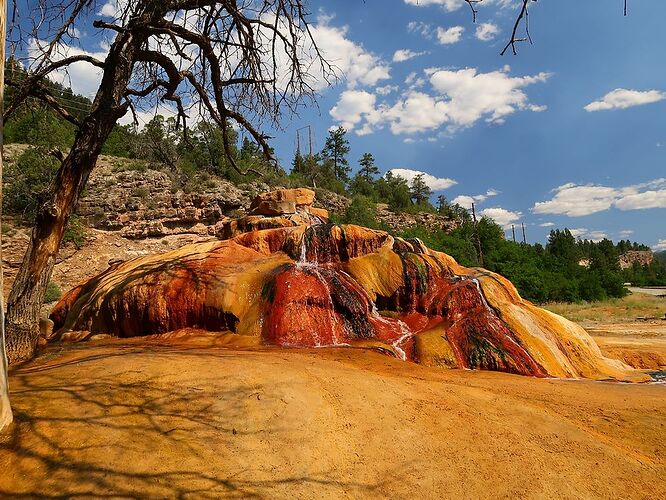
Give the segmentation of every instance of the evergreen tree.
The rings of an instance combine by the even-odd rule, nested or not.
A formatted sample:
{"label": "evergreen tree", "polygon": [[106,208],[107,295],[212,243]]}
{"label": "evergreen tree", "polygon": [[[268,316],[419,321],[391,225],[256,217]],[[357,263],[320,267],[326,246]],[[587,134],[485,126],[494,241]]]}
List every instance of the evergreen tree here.
{"label": "evergreen tree", "polygon": [[349,178],[350,167],[346,155],[350,152],[349,142],[346,138],[346,130],[341,126],[336,129],[330,130],[322,152],[323,158],[331,162],[333,173],[336,180],[343,182],[347,182]]}
{"label": "evergreen tree", "polygon": [[360,167],[359,171],[359,175],[364,178],[366,182],[370,183],[373,182],[375,176],[379,174],[379,168],[375,164],[375,159],[371,153],[364,153],[359,162]]}
{"label": "evergreen tree", "polygon": [[399,176],[394,175],[389,170],[382,179],[381,177],[375,184],[375,190],[377,199],[388,204],[391,210],[399,212],[404,210],[411,205],[411,198],[409,186],[406,180]]}
{"label": "evergreen tree", "polygon": [[292,161],[292,172],[299,174],[303,174],[305,169],[304,160],[303,154],[301,155],[300,150],[297,150]]}
{"label": "evergreen tree", "polygon": [[243,139],[240,154],[240,161],[251,162],[257,158],[261,154],[258,145],[252,141],[246,136]]}
{"label": "evergreen tree", "polygon": [[450,209],[450,205],[445,195],[439,195],[437,198],[437,209],[439,213],[443,215],[447,215],[449,213]]}
{"label": "evergreen tree", "polygon": [[427,205],[429,199],[432,194],[432,191],[425,181],[423,174],[418,174],[413,178],[410,186],[410,190],[411,198],[416,206],[422,206]]}

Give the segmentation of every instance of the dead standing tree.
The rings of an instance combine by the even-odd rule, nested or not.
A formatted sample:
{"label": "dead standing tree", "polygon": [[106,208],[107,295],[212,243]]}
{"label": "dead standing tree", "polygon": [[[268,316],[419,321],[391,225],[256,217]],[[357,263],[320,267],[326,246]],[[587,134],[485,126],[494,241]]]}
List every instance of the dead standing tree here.
{"label": "dead standing tree", "polygon": [[[114,37],[103,61],[86,54],[69,54],[65,44],[101,7],[93,0],[62,0],[55,2],[41,1],[30,37],[20,34],[18,42],[33,44],[26,64],[30,74],[20,82],[7,81],[15,88],[14,97],[4,114],[7,119],[28,99],[38,99],[78,127],[75,140],[52,181],[46,200],[39,209],[29,246],[8,299],[7,316],[7,350],[10,363],[33,357],[39,332],[39,311],[68,219],[75,207],[103,146],[117,121],[150,97],[175,105],[179,125],[185,130],[189,114],[197,113],[211,120],[221,128],[230,165],[238,169],[230,153],[228,130],[233,124],[246,130],[269,157],[271,152],[266,138],[254,124],[266,119],[276,122],[283,111],[293,109],[305,98],[313,96],[314,79],[335,76],[322,58],[312,37],[303,0],[139,0],[116,3],[121,7],[111,23],[108,18],[95,20],[92,26]],[[82,120],[77,120],[49,93],[46,80],[81,61],[101,70],[101,81],[89,112]],[[56,27],[44,34],[45,27]]]}

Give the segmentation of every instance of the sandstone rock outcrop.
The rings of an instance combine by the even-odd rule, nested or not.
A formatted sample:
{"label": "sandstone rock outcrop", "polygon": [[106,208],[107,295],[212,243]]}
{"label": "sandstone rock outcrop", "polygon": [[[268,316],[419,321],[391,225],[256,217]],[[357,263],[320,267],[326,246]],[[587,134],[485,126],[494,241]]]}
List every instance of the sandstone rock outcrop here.
{"label": "sandstone rock outcrop", "polygon": [[251,202],[249,215],[258,215],[271,216],[287,214],[294,214],[300,212],[309,212],[315,198],[315,192],[309,189],[301,188],[297,189],[281,189],[260,194]]}
{"label": "sandstone rock outcrop", "polygon": [[229,239],[244,233],[252,231],[278,228],[282,228],[324,223],[328,222],[328,212],[324,209],[312,207],[315,197],[315,192],[308,189],[301,188],[297,189],[281,189],[259,194],[253,201],[250,207],[249,215],[236,219],[224,221],[216,224],[213,234],[220,239]]}
{"label": "sandstone rock outcrop", "polygon": [[488,271],[461,267],[448,255],[430,250],[418,241],[395,239],[386,233],[353,226],[322,224],[248,232],[229,240],[188,245],[174,251],[143,257],[118,264],[66,294],[52,313],[58,339],[74,331],[128,337],[168,332],[190,327],[231,334],[259,343],[303,347],[348,345],[379,348],[400,358],[434,366],[495,370],[541,377],[584,377],[596,379],[643,380],[644,376],[618,361],[605,358],[589,335],[579,326],[523,300],[509,281]]}

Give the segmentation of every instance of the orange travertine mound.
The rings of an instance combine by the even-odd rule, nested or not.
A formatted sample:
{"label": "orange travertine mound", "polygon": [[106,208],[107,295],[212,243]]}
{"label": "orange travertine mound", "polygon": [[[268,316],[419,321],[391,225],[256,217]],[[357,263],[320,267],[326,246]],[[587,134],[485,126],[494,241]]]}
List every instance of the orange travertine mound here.
{"label": "orange travertine mound", "polygon": [[194,328],[255,337],[268,344],[289,346],[382,345],[403,359],[436,366],[493,370],[542,377],[592,378],[639,381],[649,378],[619,361],[606,358],[582,327],[523,300],[509,281],[488,271],[462,267],[446,254],[429,250],[420,241],[396,239],[387,233],[350,225],[323,224],[252,231],[226,241],[192,244],[167,253],[142,257],[116,265],[66,294],[51,314],[57,328],[56,339],[73,330],[124,337],[131,337]]}

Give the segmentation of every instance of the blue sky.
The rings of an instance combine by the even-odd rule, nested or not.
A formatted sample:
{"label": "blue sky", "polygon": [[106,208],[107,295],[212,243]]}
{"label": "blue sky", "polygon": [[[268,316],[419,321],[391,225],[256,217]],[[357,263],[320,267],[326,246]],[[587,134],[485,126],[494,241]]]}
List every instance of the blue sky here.
{"label": "blue sky", "polygon": [[[637,240],[666,250],[666,66],[664,62],[666,3],[661,0],[629,0],[629,17],[622,17],[622,0],[543,0],[531,5],[530,22],[534,45],[520,44],[518,55],[499,55],[512,27],[520,0],[484,0],[479,6],[478,22],[473,25],[469,7],[461,0],[316,0],[310,2],[315,36],[328,59],[338,67],[341,81],[328,89],[321,85],[317,108],[301,109],[299,116],[285,119],[283,130],[270,132],[281,164],[289,166],[295,149],[296,130],[306,125],[313,126],[316,150],[321,148],[328,129],[341,124],[348,128],[353,167],[364,152],[372,152],[382,172],[396,168],[430,173],[436,193],[468,205],[474,196],[479,210],[505,225],[525,223],[529,241],[544,242],[550,229],[568,227],[581,237]],[[95,90],[94,74],[87,68],[71,78],[74,89],[86,94]],[[82,49],[104,55],[104,47],[82,29]]]}
{"label": "blue sky", "polygon": [[[313,2],[313,12],[333,18],[319,21],[342,31],[345,38],[376,58],[373,66],[387,66],[389,78],[349,81],[323,91],[318,111],[304,112],[275,141],[279,156],[287,165],[293,152],[296,128],[308,124],[314,126],[317,148],[321,147],[328,128],[341,122],[350,128],[351,160],[357,160],[364,151],[373,152],[382,171],[397,168],[419,170],[457,183],[439,192],[451,200],[461,196],[478,196],[477,206],[504,224],[525,222],[529,241],[544,241],[551,227],[567,227],[584,237],[630,238],[666,248],[666,74],[664,62],[666,3],[656,0],[629,3],[630,16],[622,17],[621,2],[560,0],[540,1],[532,7],[530,18],[534,45],[519,45],[519,56],[499,55],[512,27],[517,2],[494,2],[479,6],[479,18],[474,26],[467,5],[450,12],[445,5],[409,5],[407,0],[377,1]],[[527,101],[493,121],[493,111],[472,112],[463,123],[433,117],[438,111],[425,103],[413,106],[417,124],[412,127],[385,116],[371,131],[362,130],[367,119],[350,126],[350,113],[332,113],[347,91],[375,95],[375,106],[395,107],[415,91],[445,102],[452,99],[447,91],[465,94],[457,98],[463,113],[475,108],[496,110],[513,99],[501,94],[485,108],[483,104],[494,84],[507,85],[506,79],[537,79],[523,86],[524,80],[507,84],[509,89],[524,93]],[[426,73],[427,68],[444,69],[454,81],[435,89]],[[453,74],[465,69],[476,69],[476,75],[501,72],[480,83]],[[617,92],[608,97],[608,103],[592,105],[589,109],[612,107],[589,112],[584,108],[617,89],[652,93]],[[398,49],[424,54],[399,62],[393,59]],[[413,73],[426,82],[410,91],[409,76]],[[476,36],[480,24],[491,23],[497,30],[490,28]],[[465,28],[457,41],[453,27]],[[396,89],[384,96],[388,85]],[[489,190],[498,194],[482,198]]]}

